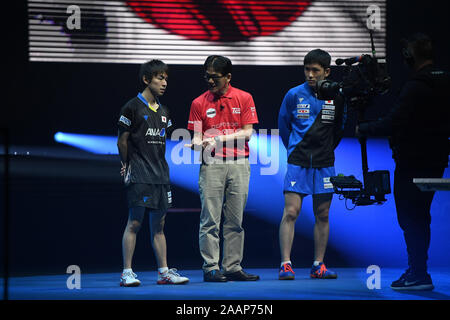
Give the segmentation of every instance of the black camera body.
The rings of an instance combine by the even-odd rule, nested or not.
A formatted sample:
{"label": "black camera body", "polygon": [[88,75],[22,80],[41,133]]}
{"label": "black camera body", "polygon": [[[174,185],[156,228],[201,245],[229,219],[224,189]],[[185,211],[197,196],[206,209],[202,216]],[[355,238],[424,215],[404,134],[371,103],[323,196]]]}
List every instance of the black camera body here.
{"label": "black camera body", "polygon": [[385,195],[391,193],[390,182],[390,174],[388,170],[378,170],[376,171],[368,172],[365,178],[365,190],[369,196],[374,196],[375,200],[379,203],[386,202]]}
{"label": "black camera body", "polygon": [[[373,55],[363,55],[356,57],[336,60],[336,65],[346,64],[346,71],[342,82],[335,82],[327,80],[318,81],[316,85],[316,90],[319,100],[333,100],[339,95],[343,96],[350,110],[356,110],[358,114],[358,123],[364,120],[364,112],[373,97],[377,95],[385,94],[389,90],[391,83],[391,79],[387,73],[386,64],[381,64],[375,56],[375,51],[372,32],[370,32]],[[361,147],[362,166],[363,172],[364,184],[352,175],[348,176],[341,175],[330,177],[330,181],[333,185],[335,193],[341,195],[346,199],[350,199],[356,206],[377,204],[381,204],[386,201],[385,195],[391,193],[390,182],[390,174],[388,170],[381,170],[369,172],[367,158],[367,137],[358,137]]]}
{"label": "black camera body", "polygon": [[367,172],[364,178],[365,182],[365,187],[362,182],[356,179],[353,175],[347,176],[341,175],[330,177],[330,181],[333,185],[334,191],[337,194],[341,195],[346,199],[350,199],[356,206],[376,204],[381,204],[386,201],[385,195],[391,193],[390,184],[390,174],[388,170],[376,170],[378,171]]}
{"label": "black camera body", "polygon": [[[317,82],[316,87],[316,91],[320,100],[333,100],[337,95],[342,94],[347,100],[349,107],[357,109],[365,109],[372,97],[386,93],[389,89],[391,84],[391,78],[388,76],[385,64],[380,64],[377,59],[369,55],[361,55],[360,57],[350,58],[342,61],[350,61],[347,65],[347,69],[342,82],[335,82],[328,80],[322,80]],[[351,65],[352,62],[360,62],[355,66]]]}

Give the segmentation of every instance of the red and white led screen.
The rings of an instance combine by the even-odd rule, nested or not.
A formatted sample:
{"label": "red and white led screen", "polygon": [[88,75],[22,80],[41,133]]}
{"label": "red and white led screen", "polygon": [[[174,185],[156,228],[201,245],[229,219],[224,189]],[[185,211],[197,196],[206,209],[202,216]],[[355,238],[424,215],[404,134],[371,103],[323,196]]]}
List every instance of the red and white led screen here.
{"label": "red and white led screen", "polygon": [[234,64],[249,65],[299,65],[308,51],[317,48],[328,50],[334,59],[372,53],[369,28],[373,30],[374,40],[377,56],[385,57],[386,11],[386,0],[376,1],[352,0],[340,1],[318,0],[289,1],[285,0],[148,0],[134,1],[28,0],[29,42],[29,56],[31,61],[130,63],[140,63],[153,58],[161,59],[170,64],[202,64],[208,55],[217,54],[228,56]]}

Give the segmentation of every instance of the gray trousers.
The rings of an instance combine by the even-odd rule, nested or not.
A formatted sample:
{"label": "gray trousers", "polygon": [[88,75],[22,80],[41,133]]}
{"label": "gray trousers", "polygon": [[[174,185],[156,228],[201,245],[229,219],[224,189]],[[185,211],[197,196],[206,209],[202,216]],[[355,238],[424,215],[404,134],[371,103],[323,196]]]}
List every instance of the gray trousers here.
{"label": "gray trousers", "polygon": [[242,270],[241,263],[243,257],[244,233],[242,226],[243,212],[247,201],[250,171],[250,167],[248,159],[240,159],[235,161],[229,161],[225,162],[217,161],[211,164],[202,164],[200,168],[199,183],[199,188],[202,207],[200,218],[199,243],[200,252],[204,260],[203,271],[206,272],[219,269],[220,241],[219,235],[222,212],[223,210],[223,236],[222,269],[225,274]]}

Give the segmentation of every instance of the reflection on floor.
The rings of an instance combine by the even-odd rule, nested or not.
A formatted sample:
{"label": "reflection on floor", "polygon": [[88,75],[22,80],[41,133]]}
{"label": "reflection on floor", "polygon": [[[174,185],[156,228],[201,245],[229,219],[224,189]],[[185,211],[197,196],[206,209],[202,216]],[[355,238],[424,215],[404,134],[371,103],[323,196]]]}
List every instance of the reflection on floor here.
{"label": "reflection on floor", "polygon": [[309,278],[309,269],[296,269],[296,279],[292,281],[278,281],[277,276],[278,269],[247,269],[248,272],[260,275],[260,281],[248,282],[204,283],[201,270],[181,270],[181,274],[190,278],[190,283],[186,285],[156,285],[156,272],[135,271],[142,283],[140,287],[130,288],[119,287],[119,273],[81,274],[81,289],[67,289],[67,281],[70,275],[35,276],[10,278],[9,299],[14,300],[28,299],[51,300],[180,300],[450,300],[450,268],[430,269],[435,287],[434,291],[423,292],[415,291],[396,292],[389,287],[390,283],[401,275],[404,270],[391,268],[381,269],[381,289],[368,289],[367,283],[370,276],[365,269],[353,268],[340,268],[334,269],[338,274],[338,280],[318,280]]}

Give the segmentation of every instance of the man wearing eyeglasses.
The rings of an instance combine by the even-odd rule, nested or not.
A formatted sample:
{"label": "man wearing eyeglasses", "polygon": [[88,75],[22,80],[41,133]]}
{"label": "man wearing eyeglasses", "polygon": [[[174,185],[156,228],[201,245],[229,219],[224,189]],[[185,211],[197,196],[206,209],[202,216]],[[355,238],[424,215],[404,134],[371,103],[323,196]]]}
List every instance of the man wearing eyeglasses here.
{"label": "man wearing eyeglasses", "polygon": [[[259,276],[246,273],[241,266],[243,256],[244,232],[242,225],[243,213],[247,199],[250,173],[248,140],[252,137],[253,125],[258,122],[255,105],[251,94],[231,86],[232,63],[227,57],[212,55],[207,58],[204,64],[205,74],[208,90],[193,101],[191,107],[188,125],[188,129],[194,132],[192,143],[186,146],[198,150],[203,150],[203,154],[199,180],[199,189],[202,206],[200,218],[199,243],[200,251],[203,258],[204,281],[209,282],[244,281],[253,281],[258,280]],[[222,213],[223,211],[223,256],[220,270],[219,264],[220,248],[220,240],[219,235]]]}

